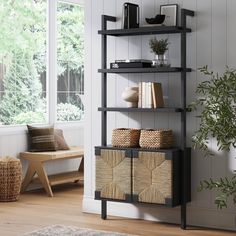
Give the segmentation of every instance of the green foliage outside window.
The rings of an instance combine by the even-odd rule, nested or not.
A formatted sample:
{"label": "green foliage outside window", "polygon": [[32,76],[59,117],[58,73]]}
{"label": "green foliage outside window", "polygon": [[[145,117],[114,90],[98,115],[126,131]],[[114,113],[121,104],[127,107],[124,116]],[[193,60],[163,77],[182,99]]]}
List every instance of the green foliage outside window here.
{"label": "green foliage outside window", "polygon": [[61,103],[57,105],[58,120],[61,121],[70,121],[81,120],[84,114],[82,110],[76,106],[70,103]]}
{"label": "green foliage outside window", "polygon": [[[0,124],[8,125],[12,124],[41,123],[46,121],[45,91],[40,80],[42,74],[45,74],[46,68],[46,11],[47,4],[45,0],[0,0],[0,60],[0,65],[4,74],[0,78],[0,83],[2,90],[0,94]],[[79,71],[83,68],[84,48],[83,28],[84,22],[84,12],[82,7],[70,4],[60,3],[57,10],[58,14],[58,29],[59,33],[58,42],[58,75],[62,74],[69,70]],[[76,108],[80,109],[79,104]]]}
{"label": "green foliage outside window", "polygon": [[[22,113],[24,114],[30,111],[35,112],[41,107],[43,102],[40,98],[42,91],[42,86],[39,79],[35,64],[33,62],[29,57],[29,55],[25,55],[22,61],[22,54],[19,53],[18,55],[14,55],[11,65],[4,79],[4,93],[2,101],[0,103],[1,121],[5,124],[12,124],[16,121],[15,117]],[[33,120],[33,115],[32,117],[31,122],[38,123]],[[41,121],[45,122],[45,119]],[[28,119],[24,121],[29,121]]]}
{"label": "green foliage outside window", "polygon": [[17,124],[28,124],[32,123],[32,121],[35,123],[44,123],[45,121],[45,117],[43,113],[41,112],[37,112],[29,111],[25,113],[21,113],[16,116],[14,116],[13,121],[12,123]]}

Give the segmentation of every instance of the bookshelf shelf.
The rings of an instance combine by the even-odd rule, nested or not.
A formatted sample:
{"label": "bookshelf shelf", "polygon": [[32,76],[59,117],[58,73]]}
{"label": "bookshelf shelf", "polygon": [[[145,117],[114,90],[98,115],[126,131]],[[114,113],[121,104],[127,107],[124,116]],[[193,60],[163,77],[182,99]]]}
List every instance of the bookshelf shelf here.
{"label": "bookshelf shelf", "polygon": [[[95,147],[96,163],[98,162],[98,170],[96,165],[96,171],[101,169],[101,161],[105,161],[101,157],[103,152],[102,149],[115,149],[111,152],[104,150],[108,154],[105,159],[110,158],[114,162],[113,156],[115,158],[120,155],[125,155],[124,158],[130,166],[124,165],[128,170],[128,172],[133,168],[132,163],[137,161],[139,157],[137,153],[141,151],[146,155],[150,155],[150,152],[163,152],[166,160],[172,161],[173,166],[178,166],[167,173],[171,173],[170,180],[173,187],[171,197],[160,205],[165,206],[172,207],[180,205],[181,219],[181,228],[185,230],[187,225],[186,221],[187,203],[191,201],[191,150],[186,146],[187,126],[186,113],[191,110],[186,108],[187,86],[187,72],[191,72],[191,68],[187,68],[186,64],[186,42],[187,40],[186,35],[192,30],[186,27],[187,16],[194,16],[194,12],[186,9],[181,9],[181,26],[166,26],[144,27],[132,29],[107,29],[107,22],[116,22],[117,18],[112,16],[102,15],[102,29],[97,32],[101,35],[101,69],[97,69],[101,76],[101,105],[98,109],[101,113],[101,147]],[[118,148],[114,148],[107,145],[107,112],[145,112],[180,113],[181,118],[180,129],[180,143],[179,147],[174,149],[146,150],[139,148],[134,149],[128,148],[123,148],[124,152],[120,152]],[[180,72],[181,82],[181,103],[180,107],[146,108],[107,107],[107,78],[109,73],[113,73],[117,74],[122,73],[175,73]],[[113,36],[117,37],[124,36],[153,35],[157,34],[180,34],[180,52],[181,60],[180,67],[156,68],[130,68],[108,69],[107,66],[107,36]],[[107,197],[101,194],[102,190],[100,188],[95,190],[95,199],[101,200],[101,219],[107,219],[107,201],[119,201],[120,198],[114,195]],[[128,175],[124,178],[131,183],[130,188],[131,190],[129,194],[124,194],[125,201],[121,202],[141,202],[134,194],[132,188],[132,170],[130,175],[124,171],[122,171]],[[110,178],[106,179],[103,179],[105,184]],[[117,179],[120,179],[120,172],[117,172],[119,176]],[[109,170],[108,173],[114,173]],[[113,193],[117,191],[109,191]],[[170,201],[174,201],[177,199],[175,203]],[[116,152],[115,156],[112,155]]]}
{"label": "bookshelf shelf", "polygon": [[186,68],[186,69],[179,67],[169,67],[165,68],[128,68],[110,69],[99,69],[98,72],[103,73],[118,73],[116,74],[123,73],[168,73],[183,72],[183,71],[187,72],[191,72],[191,68]]}
{"label": "bookshelf shelf", "polygon": [[98,111],[102,111],[119,112],[164,112],[162,113],[169,112],[182,112],[185,110],[181,108],[176,108],[172,107],[168,108],[169,107],[157,108],[134,108],[118,107],[100,107],[99,106]]}
{"label": "bookshelf shelf", "polygon": [[191,29],[187,28],[184,29],[183,27],[175,26],[156,26],[152,27],[150,26],[148,27],[144,27],[128,29],[118,29],[104,30],[100,30],[99,29],[98,34],[112,36],[117,36],[115,37],[124,36],[129,36],[146,35],[165,34],[169,34],[186,33],[191,32]]}

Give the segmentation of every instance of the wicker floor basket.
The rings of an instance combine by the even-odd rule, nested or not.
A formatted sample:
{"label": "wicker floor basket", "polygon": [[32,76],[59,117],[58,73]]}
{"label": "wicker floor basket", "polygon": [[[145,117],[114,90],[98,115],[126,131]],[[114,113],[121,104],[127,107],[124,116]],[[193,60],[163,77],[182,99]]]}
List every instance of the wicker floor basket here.
{"label": "wicker floor basket", "polygon": [[141,148],[154,148],[152,149],[158,148],[156,149],[165,148],[171,148],[173,145],[173,134],[172,130],[165,130],[161,129],[157,130],[148,129],[144,130],[141,130],[139,144]]}
{"label": "wicker floor basket", "polygon": [[139,146],[140,130],[141,129],[132,129],[120,128],[116,128],[118,129],[113,129],[112,140],[112,145],[115,147],[137,147]]}
{"label": "wicker floor basket", "polygon": [[20,161],[14,158],[10,157],[3,157],[5,158],[0,158],[0,201],[6,202],[11,201],[16,201],[20,198],[19,197],[21,187],[22,175],[22,167]]}

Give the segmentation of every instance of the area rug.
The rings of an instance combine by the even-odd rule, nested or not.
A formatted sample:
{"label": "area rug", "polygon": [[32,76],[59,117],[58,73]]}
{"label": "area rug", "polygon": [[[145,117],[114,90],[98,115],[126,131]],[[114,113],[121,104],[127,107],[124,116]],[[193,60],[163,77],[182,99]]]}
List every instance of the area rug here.
{"label": "area rug", "polygon": [[84,228],[80,228],[73,226],[58,225],[55,225],[47,227],[22,235],[23,236],[133,236],[135,235],[126,234],[115,232],[103,231],[90,229]]}

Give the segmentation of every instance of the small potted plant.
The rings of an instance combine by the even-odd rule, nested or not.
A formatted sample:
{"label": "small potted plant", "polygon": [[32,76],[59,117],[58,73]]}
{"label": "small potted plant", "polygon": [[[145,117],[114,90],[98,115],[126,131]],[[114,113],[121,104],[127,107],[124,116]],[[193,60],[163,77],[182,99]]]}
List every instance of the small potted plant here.
{"label": "small potted plant", "polygon": [[168,62],[165,56],[165,53],[168,49],[168,44],[169,46],[168,39],[161,39],[159,40],[155,37],[151,39],[150,38],[149,45],[151,49],[151,53],[152,51],[155,55],[155,60],[153,62],[153,66],[161,67],[166,66],[170,66],[170,64],[168,64]]}

